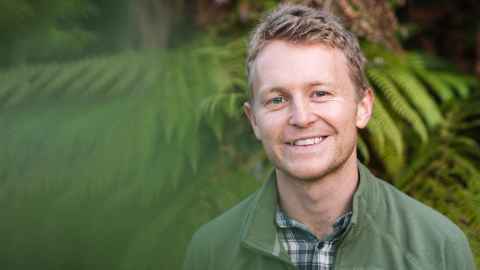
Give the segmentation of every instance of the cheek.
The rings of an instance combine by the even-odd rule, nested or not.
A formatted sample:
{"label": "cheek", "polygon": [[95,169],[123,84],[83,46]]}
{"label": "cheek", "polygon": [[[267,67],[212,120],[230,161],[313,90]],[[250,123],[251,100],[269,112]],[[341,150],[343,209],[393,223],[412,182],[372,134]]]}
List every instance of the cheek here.
{"label": "cheek", "polygon": [[270,140],[279,137],[283,129],[284,117],[282,112],[271,112],[263,115],[258,121],[259,130],[261,134],[262,138],[262,140]]}
{"label": "cheek", "polygon": [[341,99],[337,101],[333,101],[325,103],[318,104],[316,111],[322,118],[326,120],[329,124],[338,129],[340,128],[344,128],[348,126],[355,126],[356,122],[356,115],[355,106],[349,102],[342,101]]}

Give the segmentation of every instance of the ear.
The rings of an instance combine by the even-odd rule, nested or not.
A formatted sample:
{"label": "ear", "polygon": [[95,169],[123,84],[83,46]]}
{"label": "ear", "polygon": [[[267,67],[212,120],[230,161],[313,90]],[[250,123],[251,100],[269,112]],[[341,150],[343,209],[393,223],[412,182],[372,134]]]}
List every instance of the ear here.
{"label": "ear", "polygon": [[257,124],[252,105],[248,100],[247,102],[245,102],[243,106],[244,112],[248,119],[249,119],[250,125],[251,125],[255,135],[258,140],[262,140],[261,139],[259,128]]}
{"label": "ear", "polygon": [[356,127],[361,129],[365,127],[370,119],[373,111],[373,107],[374,97],[373,91],[371,88],[367,88],[364,92],[363,96],[360,100],[357,105],[356,122]]}

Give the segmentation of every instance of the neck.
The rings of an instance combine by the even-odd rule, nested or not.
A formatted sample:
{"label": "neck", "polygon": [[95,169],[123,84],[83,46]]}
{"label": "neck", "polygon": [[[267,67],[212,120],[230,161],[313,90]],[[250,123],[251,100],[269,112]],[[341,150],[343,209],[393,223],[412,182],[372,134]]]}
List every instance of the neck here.
{"label": "neck", "polygon": [[333,232],[332,227],[336,219],[351,209],[352,198],[358,183],[358,170],[355,158],[346,162],[340,167],[316,180],[312,180],[306,181],[293,178],[277,170],[277,184],[279,195],[279,203],[288,216],[297,220],[304,224],[320,239]]}

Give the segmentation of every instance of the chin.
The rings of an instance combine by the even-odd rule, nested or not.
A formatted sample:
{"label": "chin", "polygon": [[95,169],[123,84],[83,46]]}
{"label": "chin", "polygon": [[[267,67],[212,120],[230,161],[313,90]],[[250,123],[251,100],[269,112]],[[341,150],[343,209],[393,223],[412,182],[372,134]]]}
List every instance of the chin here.
{"label": "chin", "polygon": [[355,162],[356,159],[349,159],[350,155],[341,159],[333,159],[329,160],[321,159],[314,161],[304,162],[297,162],[289,164],[284,164],[287,166],[276,166],[282,173],[286,175],[290,178],[295,179],[306,182],[313,182],[318,181],[327,176],[334,174],[339,171],[343,169],[349,162],[349,160],[353,160]]}
{"label": "chin", "polygon": [[291,178],[306,182],[314,182],[320,180],[334,171],[339,167],[332,164],[331,166],[324,166],[320,165],[312,166],[308,166],[302,165],[284,169],[280,169],[283,173],[287,175]]}

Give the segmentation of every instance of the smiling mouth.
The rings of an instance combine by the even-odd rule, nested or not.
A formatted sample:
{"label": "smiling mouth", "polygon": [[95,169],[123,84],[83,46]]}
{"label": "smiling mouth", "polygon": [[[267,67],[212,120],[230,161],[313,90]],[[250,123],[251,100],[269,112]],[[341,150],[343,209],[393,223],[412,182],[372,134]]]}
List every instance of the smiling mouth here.
{"label": "smiling mouth", "polygon": [[318,136],[316,137],[307,138],[303,139],[299,139],[289,142],[287,142],[287,145],[292,146],[304,146],[302,147],[314,145],[321,143],[327,136]]}

